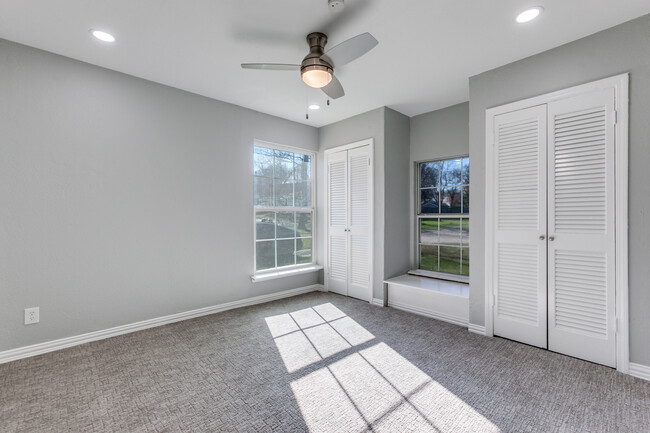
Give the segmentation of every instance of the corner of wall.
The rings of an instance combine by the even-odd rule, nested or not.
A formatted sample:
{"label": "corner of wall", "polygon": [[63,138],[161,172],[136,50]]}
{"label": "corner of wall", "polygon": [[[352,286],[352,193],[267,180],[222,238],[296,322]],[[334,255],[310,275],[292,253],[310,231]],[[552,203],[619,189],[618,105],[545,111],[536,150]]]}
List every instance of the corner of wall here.
{"label": "corner of wall", "polygon": [[384,190],[385,194],[384,257],[384,279],[403,274],[410,269],[410,194],[404,192],[410,191],[410,167],[409,163],[410,153],[410,117],[384,106],[384,149],[385,153],[384,168],[386,181]]}

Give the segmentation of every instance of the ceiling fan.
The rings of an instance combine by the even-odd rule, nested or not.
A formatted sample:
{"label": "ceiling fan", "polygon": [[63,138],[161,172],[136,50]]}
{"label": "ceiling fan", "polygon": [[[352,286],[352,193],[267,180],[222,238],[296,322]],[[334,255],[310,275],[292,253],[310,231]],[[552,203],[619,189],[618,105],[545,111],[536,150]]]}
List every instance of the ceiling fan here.
{"label": "ceiling fan", "polygon": [[300,71],[302,79],[309,87],[319,88],[332,99],[336,99],[346,95],[340,82],[334,75],[334,68],[349,63],[365,54],[377,45],[378,41],[369,33],[360,34],[337,45],[326,52],[324,48],[327,42],[327,36],[319,32],[312,32],[306,38],[310,48],[310,51],[300,64],[247,63],[241,64],[241,68],[248,69],[275,70]]}

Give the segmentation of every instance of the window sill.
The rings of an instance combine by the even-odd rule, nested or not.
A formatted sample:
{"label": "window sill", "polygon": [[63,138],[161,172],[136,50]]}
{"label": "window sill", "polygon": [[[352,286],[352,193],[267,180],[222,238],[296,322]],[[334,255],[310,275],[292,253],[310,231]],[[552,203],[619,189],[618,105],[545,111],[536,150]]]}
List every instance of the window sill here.
{"label": "window sill", "polygon": [[423,270],[410,270],[407,274],[411,275],[430,278],[442,280],[452,281],[462,283],[469,284],[469,278],[468,276],[449,274],[442,273]]}
{"label": "window sill", "polygon": [[323,269],[323,266],[315,264],[309,266],[284,270],[277,271],[267,272],[251,275],[251,280],[253,283],[282,278],[299,275],[305,274],[318,271]]}
{"label": "window sill", "polygon": [[[423,290],[429,293],[425,296],[430,296],[432,292],[447,295],[469,299],[469,286],[463,283],[451,281],[447,281],[418,275],[413,275],[409,274],[399,276],[383,281],[388,285],[389,295],[389,307],[392,302],[400,302],[390,293],[395,294],[395,289],[402,290],[402,288]],[[416,306],[421,305],[417,302],[413,300],[410,304]]]}

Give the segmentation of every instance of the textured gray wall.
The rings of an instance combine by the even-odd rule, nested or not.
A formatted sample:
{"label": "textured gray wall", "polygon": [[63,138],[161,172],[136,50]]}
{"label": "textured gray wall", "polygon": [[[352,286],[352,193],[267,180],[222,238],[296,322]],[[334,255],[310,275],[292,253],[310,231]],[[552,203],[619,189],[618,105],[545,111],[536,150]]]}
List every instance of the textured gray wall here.
{"label": "textured gray wall", "polygon": [[410,150],[412,162],[450,157],[469,153],[469,103],[465,102],[460,104],[412,117],[410,134],[411,146]]}
{"label": "textured gray wall", "polygon": [[[317,273],[253,284],[248,279],[254,268],[252,149],[254,138],[315,150],[319,149],[316,129],[128,76],[6,41],[0,40],[0,249],[0,351],[207,306],[317,283]],[[41,306],[41,324],[23,326],[23,308]]]}
{"label": "textured gray wall", "polygon": [[630,71],[629,200],[630,354],[632,362],[650,366],[650,314],[649,265],[650,225],[647,218],[650,213],[650,194],[646,191],[650,180],[650,55],[650,16],[645,16],[585,38],[497,69],[470,78],[470,154],[472,167],[471,194],[473,220],[470,224],[472,244],[471,253],[470,323],[484,324],[484,257],[485,239],[484,220],[475,217],[484,213],[485,149],[485,109],[492,107]]}
{"label": "textured gray wall", "polygon": [[[373,287],[373,298],[383,299],[384,259],[384,122],[385,108],[383,107],[319,128],[319,137],[320,149],[319,153],[318,198],[318,213],[324,216],[325,206],[324,151],[331,148],[359,141],[370,138],[374,139],[374,228]],[[319,226],[319,258],[324,257],[324,223]]]}
{"label": "textured gray wall", "polygon": [[417,266],[416,247],[416,226],[415,221],[416,201],[416,177],[415,168],[416,162],[445,158],[469,154],[469,103],[465,102],[460,104],[412,117],[410,121],[410,161],[409,182],[410,222],[410,261],[412,269]]}
{"label": "textured gray wall", "polygon": [[384,238],[384,279],[390,278],[406,273],[410,268],[409,255],[409,230],[410,226],[409,197],[409,158],[410,136],[410,118],[387,107],[385,111],[384,155],[385,165],[384,171],[385,179],[385,215]]}

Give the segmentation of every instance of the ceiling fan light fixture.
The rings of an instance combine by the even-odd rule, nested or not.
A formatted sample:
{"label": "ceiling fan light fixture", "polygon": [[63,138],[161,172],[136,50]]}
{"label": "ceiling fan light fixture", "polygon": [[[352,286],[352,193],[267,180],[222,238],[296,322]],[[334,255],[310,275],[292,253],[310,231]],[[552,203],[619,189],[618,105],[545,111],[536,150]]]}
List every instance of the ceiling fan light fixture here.
{"label": "ceiling fan light fixture", "polygon": [[302,68],[301,73],[302,80],[309,86],[315,88],[322,88],[326,86],[331,82],[333,77],[331,69],[325,66],[319,65],[310,65]]}

